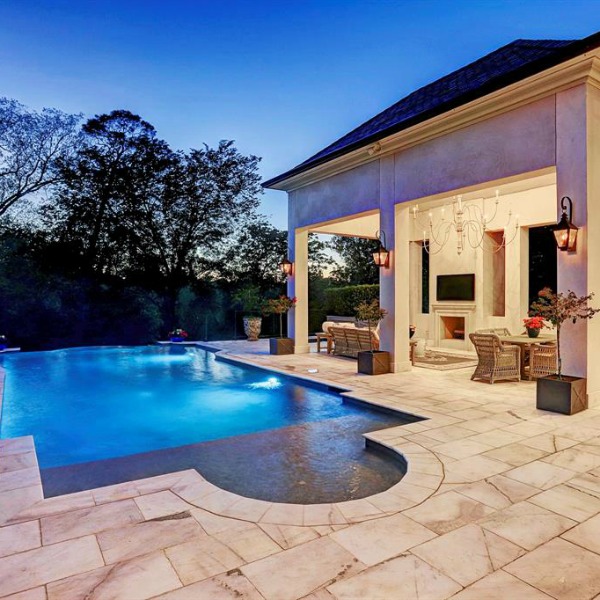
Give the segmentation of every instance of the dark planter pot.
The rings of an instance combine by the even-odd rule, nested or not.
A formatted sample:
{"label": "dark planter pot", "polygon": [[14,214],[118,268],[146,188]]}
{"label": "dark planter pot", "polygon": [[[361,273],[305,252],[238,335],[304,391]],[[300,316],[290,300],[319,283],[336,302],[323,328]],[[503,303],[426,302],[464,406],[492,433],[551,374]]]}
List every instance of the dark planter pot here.
{"label": "dark planter pot", "polygon": [[170,340],[172,342],[183,342],[184,340],[184,338],[182,337],[171,337]]}
{"label": "dark planter pot", "polygon": [[294,340],[290,338],[269,338],[270,350],[270,355],[281,355],[294,354]]}
{"label": "dark planter pot", "polygon": [[551,375],[537,380],[536,399],[536,408],[543,410],[569,415],[575,414],[588,408],[586,382],[585,378],[572,377],[563,375],[561,380],[557,375]]}
{"label": "dark planter pot", "polygon": [[390,372],[390,353],[386,351],[366,351],[358,353],[358,372],[363,374],[374,375],[386,374]]}
{"label": "dark planter pot", "polygon": [[538,337],[540,333],[540,329],[534,328],[526,328],[528,336],[531,338],[536,338]]}

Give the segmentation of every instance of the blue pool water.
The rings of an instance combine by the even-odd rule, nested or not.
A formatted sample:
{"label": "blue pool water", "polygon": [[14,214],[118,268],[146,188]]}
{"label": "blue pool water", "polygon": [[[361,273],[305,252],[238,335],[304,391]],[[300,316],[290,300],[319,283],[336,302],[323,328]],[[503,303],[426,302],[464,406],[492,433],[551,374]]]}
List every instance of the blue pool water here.
{"label": "blue pool water", "polygon": [[[85,476],[78,463],[101,464],[103,473],[86,487],[114,482],[116,477],[104,479],[107,465],[124,480],[156,472],[156,464],[165,461],[165,471],[196,467],[214,482],[249,496],[290,500],[290,490],[280,490],[281,498],[273,496],[276,485],[267,478],[289,480],[291,471],[300,485],[319,480],[317,487],[336,487],[336,477],[361,478],[361,485],[353,484],[350,496],[366,494],[370,479],[382,490],[401,478],[403,472],[394,461],[365,452],[362,432],[404,423],[400,417],[387,415],[342,402],[342,397],[325,389],[303,385],[290,378],[217,360],[214,354],[197,348],[171,347],[112,347],[74,349],[5,355],[0,362],[7,372],[0,426],[0,438],[34,435],[39,464],[58,493],[77,490]],[[247,482],[260,472],[264,493],[258,492]],[[140,457],[134,461],[119,458],[132,455]],[[303,489],[303,493],[317,497],[309,488]],[[65,472],[72,480],[64,487]],[[332,455],[346,451],[346,457]],[[58,483],[51,478],[60,475]]]}

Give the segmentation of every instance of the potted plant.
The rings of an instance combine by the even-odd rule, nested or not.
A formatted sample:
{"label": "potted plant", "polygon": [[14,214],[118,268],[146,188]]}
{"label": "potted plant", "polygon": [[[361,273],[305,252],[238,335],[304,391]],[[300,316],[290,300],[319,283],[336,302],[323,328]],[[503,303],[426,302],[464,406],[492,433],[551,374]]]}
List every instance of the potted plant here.
{"label": "potted plant", "polygon": [[262,322],[261,312],[263,305],[263,301],[258,286],[247,286],[240,289],[233,297],[234,303],[243,310],[246,314],[243,318],[244,331],[247,337],[248,341],[257,341],[261,332]]}
{"label": "potted plant", "polygon": [[562,325],[569,320],[574,323],[581,319],[591,319],[600,309],[595,309],[588,306],[588,302],[593,298],[594,293],[584,296],[578,296],[570,290],[566,293],[554,293],[548,288],[544,288],[539,294],[538,299],[531,304],[530,314],[542,318],[555,326],[557,338],[557,373],[537,380],[536,403],[537,408],[571,415],[587,408],[587,401],[586,378],[562,375],[561,340]]}
{"label": "potted plant", "polygon": [[539,316],[531,316],[522,320],[526,329],[527,333],[530,338],[537,338],[542,328],[546,327],[543,319]]}
{"label": "potted plant", "polygon": [[390,353],[386,351],[376,350],[373,347],[373,343],[372,330],[376,328],[378,324],[388,314],[385,309],[380,308],[378,299],[375,299],[370,302],[364,301],[355,308],[358,321],[366,322],[369,331],[370,349],[369,351],[358,352],[358,372],[371,375],[385,374],[390,372]]}
{"label": "potted plant", "polygon": [[171,342],[182,342],[186,340],[189,334],[183,329],[179,328],[177,328],[170,332],[169,333],[169,338]]}
{"label": "potted plant", "polygon": [[281,295],[277,298],[267,300],[263,310],[264,314],[275,314],[279,315],[279,338],[270,338],[270,355],[294,354],[294,340],[288,337],[283,338],[283,315],[288,313],[291,308],[293,308],[297,300],[295,297],[291,298],[286,295]]}

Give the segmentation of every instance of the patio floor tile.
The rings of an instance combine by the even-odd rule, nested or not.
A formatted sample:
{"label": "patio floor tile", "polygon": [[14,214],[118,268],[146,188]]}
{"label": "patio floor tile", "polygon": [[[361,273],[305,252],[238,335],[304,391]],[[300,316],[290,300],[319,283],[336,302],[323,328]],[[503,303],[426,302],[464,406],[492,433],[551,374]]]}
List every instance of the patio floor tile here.
{"label": "patio floor tile", "polygon": [[71,539],[113,528],[117,528],[141,521],[143,517],[133,500],[126,500],[118,502],[86,508],[43,518],[41,520],[42,540],[44,545],[51,544],[68,539]]}
{"label": "patio floor tile", "polygon": [[497,535],[474,524],[470,524],[413,548],[411,552],[451,578],[466,586],[497,570],[525,553],[522,548]]}
{"label": "patio floor tile", "polygon": [[105,560],[109,564],[133,558],[157,550],[183,543],[206,535],[200,526],[192,517],[188,517],[174,520],[148,521],[114,529],[106,530],[96,535]]}
{"label": "patio floor tile", "polygon": [[600,592],[600,556],[561,539],[554,539],[506,567],[505,570],[531,585],[556,598],[565,599],[584,600],[592,598]]}
{"label": "patio floor tile", "polygon": [[521,443],[527,446],[545,451],[546,452],[553,453],[576,445],[578,442],[572,439],[557,435],[554,433],[548,433],[523,439],[522,439]]}
{"label": "patio floor tile", "polygon": [[320,536],[316,529],[306,526],[293,526],[266,524],[260,524],[260,528],[283,549],[288,549],[303,543],[319,538]]}
{"label": "patio floor tile", "polygon": [[349,551],[366,565],[373,565],[398,555],[406,550],[433,538],[437,535],[422,525],[401,514],[365,522],[348,527],[329,536]]}
{"label": "patio floor tile", "polygon": [[581,447],[577,446],[559,452],[546,457],[541,460],[553,465],[566,468],[578,472],[585,472],[597,468],[600,464],[600,455],[585,451]]}
{"label": "patio floor tile", "polygon": [[502,509],[514,503],[522,501],[539,492],[538,489],[511,479],[502,475],[497,475],[474,483],[458,486],[456,489],[457,492],[469,497],[495,509]]}
{"label": "patio floor tile", "polygon": [[561,537],[576,544],[599,554],[600,554],[600,514],[599,514],[563,534]]}
{"label": "patio floor tile", "polygon": [[252,562],[281,551],[282,548],[257,525],[250,523],[246,523],[244,528],[233,530],[229,530],[215,534],[215,538],[227,545],[232,550],[246,562]]}
{"label": "patio floor tile", "polygon": [[93,535],[67,541],[9,556],[0,559],[0,596],[6,595],[25,590],[67,577],[95,569],[104,565],[98,544]]}
{"label": "patio floor tile", "polygon": [[493,513],[493,509],[477,501],[452,491],[432,497],[420,505],[406,511],[403,514],[425,526],[438,534],[443,534]]}
{"label": "patio floor tile", "polygon": [[574,521],[526,501],[524,501],[496,513],[492,516],[479,522],[483,528],[487,529],[524,548],[531,550],[576,525]]}
{"label": "patio floor tile", "polygon": [[187,510],[191,508],[189,504],[182,500],[170,491],[166,490],[134,498],[134,501],[146,520],[150,520],[156,518],[179,513]]}
{"label": "patio floor tile", "polygon": [[540,489],[545,490],[565,482],[576,475],[574,471],[542,461],[535,461],[506,472],[505,475],[510,478]]}
{"label": "patio floor tile", "polygon": [[419,598],[425,600],[440,600],[450,597],[462,588],[459,584],[417,557],[412,555],[406,555],[369,569],[351,578],[337,582],[327,588],[337,600],[355,600],[359,599],[382,600],[394,600],[414,598]]}
{"label": "patio floor tile", "polygon": [[440,453],[456,459],[460,459],[475,455],[484,453],[492,448],[491,446],[468,439],[463,440],[458,440],[441,444],[435,447],[435,454]]}
{"label": "patio floor tile", "polygon": [[529,585],[517,578],[502,570],[499,570],[483,578],[456,595],[452,597],[452,600],[505,600],[509,599],[520,600],[550,600],[552,597]]}
{"label": "patio floor tile", "polygon": [[4,597],[4,600],[47,600],[46,591],[45,587],[37,587],[31,589]]}
{"label": "patio floor tile", "polygon": [[542,450],[530,447],[520,443],[514,443],[494,449],[485,453],[485,456],[491,458],[502,461],[516,467],[539,459],[547,455],[547,452]]}
{"label": "patio floor tile", "polygon": [[589,494],[578,490],[568,485],[560,485],[530,498],[529,502],[543,507],[572,519],[580,522],[590,518],[600,512],[600,499]]}
{"label": "patio floor tile", "polygon": [[48,584],[48,600],[78,600],[85,598],[100,600],[123,598],[130,600],[144,600],[174,589],[183,587],[171,565],[162,552],[155,552],[135,559],[67,578],[60,581]]}
{"label": "patio floor tile", "polygon": [[[348,577],[364,569],[364,564],[330,538],[321,538],[250,564],[241,568],[242,572],[267,600],[296,600],[339,577]],[[310,561],[305,560],[307,556],[311,557]]]}
{"label": "patio floor tile", "polygon": [[0,557],[33,549],[41,545],[39,525],[39,521],[31,521],[25,523],[7,526],[0,528]]}
{"label": "patio floor tile", "polygon": [[252,584],[243,575],[236,571],[234,571],[204,581],[192,584],[188,586],[156,597],[156,600],[199,600],[203,599],[218,600],[263,600],[263,598]]}
{"label": "patio floor tile", "polygon": [[483,456],[474,456],[465,458],[452,463],[446,467],[446,476],[444,480],[447,483],[466,483],[475,481],[489,477],[507,471],[512,467],[509,464]]}
{"label": "patio floor tile", "polygon": [[179,576],[184,585],[203,580],[239,567],[244,563],[243,559],[223,543],[209,536],[205,537],[167,548],[165,552]]}

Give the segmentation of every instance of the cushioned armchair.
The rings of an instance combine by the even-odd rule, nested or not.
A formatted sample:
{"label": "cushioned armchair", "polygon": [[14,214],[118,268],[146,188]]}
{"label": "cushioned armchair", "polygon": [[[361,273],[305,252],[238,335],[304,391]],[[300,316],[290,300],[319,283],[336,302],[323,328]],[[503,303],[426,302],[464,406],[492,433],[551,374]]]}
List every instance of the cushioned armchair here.
{"label": "cushioned armchair", "polygon": [[475,333],[468,335],[476,350],[478,358],[478,365],[470,380],[478,379],[487,381],[491,384],[497,381],[504,380],[520,380],[520,368],[521,352],[519,347],[514,345],[504,344],[500,341],[498,335],[491,333]]}

